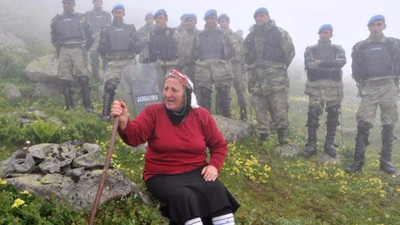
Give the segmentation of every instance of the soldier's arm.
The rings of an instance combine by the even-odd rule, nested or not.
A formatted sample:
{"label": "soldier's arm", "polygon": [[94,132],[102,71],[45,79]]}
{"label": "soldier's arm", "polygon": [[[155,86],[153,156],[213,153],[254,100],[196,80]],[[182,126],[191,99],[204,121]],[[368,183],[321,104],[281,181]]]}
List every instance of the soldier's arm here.
{"label": "soldier's arm", "polygon": [[94,43],[94,39],[93,36],[90,22],[88,20],[84,19],[84,21],[82,23],[83,28],[86,42],[85,41],[85,46],[88,51]]}
{"label": "soldier's arm", "polygon": [[99,53],[102,57],[104,57],[106,53],[106,49],[105,44],[107,40],[106,39],[106,29],[103,27],[100,33],[100,37],[99,44],[97,49]]}
{"label": "soldier's arm", "polygon": [[134,26],[133,24],[132,26],[133,30],[132,33],[131,38],[132,36],[133,50],[135,54],[139,54],[141,51],[141,46],[139,42],[138,35],[135,27]]}
{"label": "soldier's arm", "polygon": [[394,61],[395,65],[395,73],[399,79],[400,75],[400,40],[398,39],[395,40],[394,51],[395,49],[394,54],[395,54],[393,58],[394,58],[395,62]]}
{"label": "soldier's arm", "polygon": [[57,17],[54,17],[51,22],[50,29],[51,27],[51,33],[50,31],[51,37],[51,41],[53,45],[53,46],[57,47],[56,44],[57,46],[56,31],[55,18]]}
{"label": "soldier's arm", "polygon": [[243,42],[242,46],[243,52],[244,61],[247,66],[248,66],[255,62],[256,60],[257,59],[253,56],[252,58],[250,54],[251,53],[250,40],[252,38],[252,34],[251,33],[247,35],[247,36]]}
{"label": "soldier's arm", "polygon": [[284,30],[280,28],[279,28],[281,32],[282,36],[281,37],[281,47],[283,51],[286,63],[286,66],[289,67],[295,55],[295,50],[294,45],[290,36],[289,33]]}
{"label": "soldier's arm", "polygon": [[345,51],[341,46],[336,45],[335,48],[336,46],[337,53],[335,58],[330,60],[326,60],[321,62],[320,65],[323,67],[331,69],[340,69],[346,64],[346,60]]}
{"label": "soldier's arm", "polygon": [[325,74],[330,72],[330,69],[325,67],[321,66],[322,61],[315,59],[312,49],[312,47],[307,47],[305,52],[304,55],[305,65],[305,69],[308,71],[313,71],[317,73]]}
{"label": "soldier's arm", "polygon": [[358,51],[358,46],[357,44],[353,47],[351,56],[352,58],[352,63],[351,68],[352,66],[352,75],[353,79],[357,82],[359,82],[361,78],[361,66],[359,50]]}

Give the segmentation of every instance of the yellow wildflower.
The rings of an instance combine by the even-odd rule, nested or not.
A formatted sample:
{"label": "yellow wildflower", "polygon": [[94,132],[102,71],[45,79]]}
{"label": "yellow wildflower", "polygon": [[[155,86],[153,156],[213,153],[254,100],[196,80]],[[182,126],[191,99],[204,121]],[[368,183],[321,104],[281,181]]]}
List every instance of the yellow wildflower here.
{"label": "yellow wildflower", "polygon": [[22,191],[19,193],[25,195],[30,195],[30,192],[26,190]]}
{"label": "yellow wildflower", "polygon": [[7,183],[7,181],[3,180],[0,178],[0,185],[6,185]]}
{"label": "yellow wildflower", "polygon": [[14,204],[10,207],[15,208],[19,208],[20,206],[25,204],[25,201],[19,198],[18,198],[14,200]]}

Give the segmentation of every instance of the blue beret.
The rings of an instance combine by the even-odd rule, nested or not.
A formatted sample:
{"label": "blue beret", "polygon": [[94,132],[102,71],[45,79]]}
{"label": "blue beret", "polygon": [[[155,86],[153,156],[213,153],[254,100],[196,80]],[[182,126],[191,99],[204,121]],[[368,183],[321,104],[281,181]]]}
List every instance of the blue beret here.
{"label": "blue beret", "polygon": [[229,22],[230,22],[230,18],[224,13],[222,14],[218,17],[218,21],[222,19],[224,19]]}
{"label": "blue beret", "polygon": [[68,1],[75,2],[75,0],[62,0],[62,3],[64,3]]}
{"label": "blue beret", "polygon": [[264,7],[260,7],[262,8],[258,8],[255,12],[253,16],[255,19],[257,15],[260,14],[264,14],[269,15],[269,14],[268,10]]}
{"label": "blue beret", "polygon": [[186,18],[187,14],[185,13],[186,14],[182,14],[180,18],[180,20],[182,20]]}
{"label": "blue beret", "polygon": [[197,20],[197,16],[195,14],[191,13],[190,14],[186,14],[185,19],[185,20],[190,19],[192,19]]}
{"label": "blue beret", "polygon": [[111,12],[115,12],[113,11],[120,9],[126,10],[125,9],[123,4],[118,4],[114,6]]}
{"label": "blue beret", "polygon": [[166,19],[168,16],[165,10],[163,9],[159,9],[159,11],[158,9],[154,15],[154,17],[156,17],[160,15],[165,15]]}
{"label": "blue beret", "polygon": [[149,17],[154,17],[153,13],[150,12],[145,15],[145,20]]}
{"label": "blue beret", "polygon": [[215,15],[217,18],[217,11],[215,9],[211,9],[207,11],[204,16],[204,20],[208,19],[211,15]]}
{"label": "blue beret", "polygon": [[329,24],[326,24],[322,25],[319,29],[318,34],[319,34],[324,30],[329,30],[333,31],[333,27]]}
{"label": "blue beret", "polygon": [[382,15],[376,15],[372,17],[369,21],[367,25],[368,26],[372,25],[373,22],[381,20],[381,21],[385,22],[385,17]]}

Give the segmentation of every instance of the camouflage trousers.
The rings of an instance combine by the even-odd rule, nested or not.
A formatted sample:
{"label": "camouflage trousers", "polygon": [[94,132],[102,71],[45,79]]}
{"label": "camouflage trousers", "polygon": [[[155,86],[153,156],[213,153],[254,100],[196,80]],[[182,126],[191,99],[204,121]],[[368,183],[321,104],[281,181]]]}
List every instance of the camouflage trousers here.
{"label": "camouflage trousers", "polygon": [[[92,72],[92,73],[94,76],[98,76],[99,70],[99,62],[100,64],[99,58],[100,56],[98,52],[97,48],[99,44],[100,35],[99,33],[95,33],[94,35],[93,33],[94,42],[92,46],[89,51],[90,61]],[[103,68],[104,69],[107,63],[107,60],[104,58],[102,58],[102,62]]]}
{"label": "camouflage trousers", "polygon": [[263,95],[258,95],[252,94],[252,104],[256,111],[257,129],[260,134],[270,134],[270,120],[268,116],[268,111],[271,115],[271,118],[273,118],[273,121],[276,125],[277,129],[288,129],[288,95],[287,91],[283,89],[283,90],[275,92],[271,92],[270,94],[262,96]]}
{"label": "camouflage trousers", "polygon": [[386,125],[393,124],[398,121],[397,99],[398,89],[393,78],[388,78],[384,79],[364,81],[359,84],[361,100],[356,116],[357,122],[363,121],[372,124],[376,115],[377,108],[379,105],[381,113],[380,117],[381,125]]}
{"label": "camouflage trousers", "polygon": [[121,76],[123,71],[125,67],[131,64],[135,64],[136,63],[135,59],[125,59],[123,60],[109,61],[105,69],[105,82],[103,83],[110,83],[117,87],[120,82]]}
{"label": "camouflage trousers", "polygon": [[307,81],[304,93],[309,96],[309,106],[319,108],[321,113],[325,107],[329,108],[336,105],[340,105],[343,98],[343,81],[325,80],[319,80],[317,81]]}
{"label": "camouflage trousers", "polygon": [[233,85],[235,89],[238,99],[238,104],[241,109],[246,108],[247,106],[247,74],[244,72],[242,63],[240,62],[232,62],[232,68],[234,76],[233,81]]}
{"label": "camouflage trousers", "polygon": [[72,81],[76,77],[85,76],[89,77],[90,72],[89,71],[87,61],[87,53],[86,49],[82,46],[83,47],[78,46],[72,47],[71,46],[67,47],[61,46],[59,50],[59,54],[57,60],[57,65],[58,77],[62,80],[68,81]]}

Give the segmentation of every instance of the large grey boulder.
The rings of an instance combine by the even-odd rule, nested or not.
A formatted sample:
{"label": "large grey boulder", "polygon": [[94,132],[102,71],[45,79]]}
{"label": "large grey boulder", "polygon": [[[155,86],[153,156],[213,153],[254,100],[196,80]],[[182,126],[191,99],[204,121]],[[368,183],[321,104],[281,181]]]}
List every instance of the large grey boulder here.
{"label": "large grey boulder", "polygon": [[50,82],[59,81],[57,74],[57,60],[55,60],[53,55],[48,55],[36,59],[31,62],[26,66],[25,71],[26,77],[30,80],[36,82],[46,82],[46,83]]}
{"label": "large grey boulder", "polygon": [[218,127],[225,138],[226,142],[231,142],[235,141],[236,142],[246,137],[250,136],[255,132],[254,127],[251,122],[246,122],[225,117],[224,117],[220,115],[213,115],[214,118]]}
{"label": "large grey boulder", "polygon": [[[72,204],[76,208],[86,210],[90,210],[94,201],[97,191],[100,179],[102,174],[102,170],[94,170],[92,171],[86,171],[80,176],[79,180],[75,180],[71,177],[65,176],[57,173],[53,174],[26,174],[21,176],[13,177],[5,179],[8,184],[15,186],[18,191],[26,190],[32,193],[35,197],[48,199],[52,195],[56,196],[59,199],[66,200]],[[100,204],[101,204],[111,199],[119,198],[128,195],[132,190],[132,183],[120,172],[110,168],[104,187]]]}

